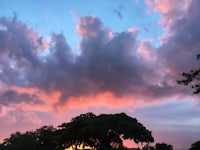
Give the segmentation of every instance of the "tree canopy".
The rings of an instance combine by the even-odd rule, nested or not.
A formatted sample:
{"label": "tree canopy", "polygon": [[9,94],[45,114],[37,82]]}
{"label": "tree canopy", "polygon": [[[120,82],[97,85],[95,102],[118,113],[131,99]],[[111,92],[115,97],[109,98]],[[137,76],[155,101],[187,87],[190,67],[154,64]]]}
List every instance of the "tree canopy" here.
{"label": "tree canopy", "polygon": [[145,127],[134,118],[132,118],[128,116],[124,113],[116,114],[104,114],[97,116],[96,116],[92,113],[86,113],[88,114],[83,114],[77,117],[73,118],[71,122],[69,123],[65,123],[60,126],[58,132],[60,132],[60,144],[65,146],[63,147],[69,147],[73,145],[77,146],[81,144],[87,146],[94,147],[98,150],[102,150],[119,149],[124,147],[123,142],[123,140],[130,139],[130,140],[134,140],[135,143],[145,143],[154,142],[154,140],[152,136],[150,131],[145,128]]}
{"label": "tree canopy", "polygon": [[[183,72],[182,75],[184,78],[185,79],[179,80],[177,82],[178,84],[187,85],[191,85],[191,86],[194,90],[193,89],[193,94],[199,94],[200,92],[200,65],[198,68],[194,69],[193,69],[189,72],[185,73],[187,72]],[[197,60],[199,60],[200,58],[200,54],[197,55]]]}
{"label": "tree canopy", "polygon": [[126,149],[123,144],[123,140],[128,139],[132,140],[136,143],[147,143],[154,142],[154,138],[152,136],[150,131],[145,128],[142,124],[137,121],[137,119],[129,117],[125,113],[115,114],[102,114],[97,116],[92,113],[85,113],[87,114],[82,114],[72,119],[70,122],[61,124],[58,128],[54,128],[51,126],[44,126],[34,131],[30,131],[23,133],[18,132],[11,134],[9,138],[4,139],[4,142],[0,146],[0,150],[22,150],[26,149],[33,150],[63,150],[72,146],[76,150],[79,145],[92,147],[97,150],[115,150],[113,149],[119,150]]}
{"label": "tree canopy", "polygon": [[26,150],[24,149],[31,150],[56,150],[57,148],[56,140],[54,138],[54,134],[55,130],[56,129],[51,126],[44,126],[34,131],[30,131],[23,133],[17,132],[13,134],[11,134],[9,138],[4,139],[4,141],[1,145],[0,143],[0,150]]}
{"label": "tree canopy", "polygon": [[149,146],[147,143],[146,147],[145,145],[142,150],[173,150],[173,146],[169,144],[163,143],[156,143],[156,145],[154,146]]}
{"label": "tree canopy", "polygon": [[165,143],[157,143],[155,147],[156,147],[156,150],[173,150],[173,149],[172,145],[169,145]]}
{"label": "tree canopy", "polygon": [[200,150],[200,141],[198,141],[192,144],[190,149],[188,150]]}

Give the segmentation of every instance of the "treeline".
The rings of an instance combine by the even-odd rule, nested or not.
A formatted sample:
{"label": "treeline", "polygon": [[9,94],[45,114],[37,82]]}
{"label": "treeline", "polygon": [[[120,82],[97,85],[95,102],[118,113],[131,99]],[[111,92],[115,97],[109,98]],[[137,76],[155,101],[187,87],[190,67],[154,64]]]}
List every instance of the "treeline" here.
{"label": "treeline", "polygon": [[[173,146],[163,143],[158,143],[153,147],[148,144],[154,142],[154,138],[152,136],[151,131],[147,130],[144,126],[135,119],[128,116],[124,113],[116,114],[102,114],[97,116],[92,113],[86,113],[76,117],[71,120],[71,122],[62,124],[56,128],[52,126],[44,126],[34,131],[30,131],[23,133],[18,132],[11,134],[9,138],[4,139],[3,143],[0,144],[0,150],[63,150],[66,148],[73,147],[74,150],[77,150],[80,145],[84,147],[88,146],[94,149],[99,150],[128,150],[123,144],[123,140],[127,139],[132,140],[136,143],[146,145],[141,149],[146,150],[173,150]],[[196,150],[195,148],[190,150]]]}

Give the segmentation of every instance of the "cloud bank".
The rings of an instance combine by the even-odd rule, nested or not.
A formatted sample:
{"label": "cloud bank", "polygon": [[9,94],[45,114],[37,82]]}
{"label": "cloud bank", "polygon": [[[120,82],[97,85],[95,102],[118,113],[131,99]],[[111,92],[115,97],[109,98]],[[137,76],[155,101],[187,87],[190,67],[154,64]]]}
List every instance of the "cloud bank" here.
{"label": "cloud bank", "polygon": [[173,86],[163,79],[164,76],[159,75],[163,70],[159,64],[161,58],[148,59],[147,55],[151,55],[153,47],[147,42],[138,41],[137,39],[138,31],[125,31],[121,33],[115,33],[110,29],[105,27],[99,18],[91,16],[81,18],[76,31],[82,38],[82,40],[79,46],[80,50],[80,55],[75,54],[66,41],[63,34],[52,34],[51,40],[48,50],[45,50],[45,39],[38,33],[27,27],[27,25],[15,18],[11,19],[3,18],[0,19],[0,24],[3,27],[0,32],[1,44],[0,58],[1,56],[0,76],[2,86],[6,87],[1,90],[1,104],[6,105],[10,103],[19,103],[23,102],[27,103],[43,101],[37,93],[33,93],[14,91],[11,87],[28,88],[34,88],[47,94],[47,93],[56,91],[60,93],[58,104],[63,104],[67,102],[69,98],[78,98],[82,96],[94,96],[100,93],[111,92],[114,96],[119,97],[127,95],[139,97],[143,96],[151,98],[167,96],[176,92]]}
{"label": "cloud bank", "polygon": [[[150,42],[137,40],[138,30],[128,30],[120,33],[116,33],[109,28],[105,27],[99,18],[92,16],[81,17],[77,26],[76,31],[82,38],[79,46],[80,54],[77,54],[71,49],[62,33],[58,34],[53,33],[50,40],[45,39],[38,33],[16,18],[0,18],[0,59],[0,75],[2,87],[0,93],[1,98],[0,105],[8,105],[14,103],[22,103],[43,105],[47,101],[51,101],[45,99],[41,95],[58,92],[57,100],[53,100],[54,104],[59,105],[66,104],[70,98],[74,100],[83,97],[94,97],[99,94],[110,93],[115,97],[121,97],[128,96],[134,99],[150,101],[161,99],[184,93],[183,89],[176,86],[176,81],[180,73],[190,67],[195,63],[194,57],[200,47],[198,39],[200,35],[198,31],[199,22],[197,18],[200,12],[197,8],[199,1],[192,1],[191,5],[186,14],[179,19],[174,20],[170,27],[171,35],[166,42],[158,48],[153,47]],[[154,5],[151,3],[157,11],[159,11],[165,15],[174,14],[173,8],[163,8],[161,1],[156,1]],[[17,87],[23,89],[34,89],[39,92],[18,91],[12,87]]]}

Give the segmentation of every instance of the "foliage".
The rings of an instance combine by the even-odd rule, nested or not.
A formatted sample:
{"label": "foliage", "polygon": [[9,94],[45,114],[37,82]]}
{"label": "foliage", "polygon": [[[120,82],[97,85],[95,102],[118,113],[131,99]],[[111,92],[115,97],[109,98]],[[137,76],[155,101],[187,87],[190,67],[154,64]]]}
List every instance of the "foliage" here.
{"label": "foliage", "polygon": [[11,134],[9,138],[4,139],[4,141],[0,146],[1,149],[0,150],[25,150],[23,149],[32,150],[50,150],[48,149],[56,150],[56,147],[57,145],[55,141],[52,137],[53,137],[53,132],[56,130],[51,126],[44,126],[39,129],[35,130],[37,131],[31,132],[31,131],[24,133],[17,132],[13,134]]}
{"label": "foliage", "polygon": [[88,114],[83,114],[77,117],[72,119],[73,120],[69,123],[65,123],[58,127],[61,129],[57,131],[60,132],[60,139],[59,141],[60,145],[64,145],[65,147],[69,147],[73,145],[77,146],[82,144],[82,145],[94,147],[100,150],[111,149],[115,149],[124,148],[122,139],[129,139],[133,140],[137,143],[142,142],[140,143],[147,142],[145,143],[153,142],[154,140],[152,136],[150,131],[149,131],[140,123],[135,119],[128,116],[124,113],[118,114],[107,114],[109,115],[104,114],[97,116],[96,116],[92,113],[86,113]]}
{"label": "foliage", "polygon": [[173,150],[173,149],[172,145],[169,145],[165,143],[157,143],[155,147],[156,147],[156,150]]}
{"label": "foliage", "polygon": [[76,150],[78,146],[82,145],[83,146],[89,146],[94,148],[98,150],[126,150],[123,144],[123,139],[129,139],[133,140],[137,143],[147,143],[154,142],[153,138],[150,131],[148,130],[140,123],[134,118],[129,117],[125,113],[115,114],[102,114],[97,116],[92,113],[86,113],[76,117],[71,120],[71,122],[65,123],[61,125],[56,129],[51,126],[44,126],[37,130],[24,133],[17,132],[13,134],[11,134],[9,138],[5,139],[3,143],[0,146],[0,150],[22,150],[26,149],[31,150],[62,150],[69,147],[73,146],[75,150]]}
{"label": "foliage", "polygon": [[148,144],[146,145],[141,149],[144,150],[154,150],[156,149],[152,146],[149,146]]}
{"label": "foliage", "polygon": [[188,150],[200,150],[200,141],[198,141],[192,144],[190,149]]}
{"label": "foliage", "polygon": [[39,143],[38,150],[42,150],[57,149],[57,143],[54,133],[57,130],[51,126],[45,126],[41,127],[42,128],[36,130],[35,132],[36,136],[36,139]]}
{"label": "foliage", "polygon": [[173,146],[171,145],[169,145],[165,143],[156,143],[156,145],[154,146],[149,146],[149,144],[145,145],[142,150],[173,150]]}
{"label": "foliage", "polygon": [[[178,80],[177,83],[179,84],[188,85],[192,85],[190,86],[194,89],[193,94],[199,94],[200,92],[200,67],[198,68],[197,68],[193,70],[192,70],[188,73],[183,72],[182,75],[184,78],[183,80]],[[200,58],[200,54],[198,55],[197,56],[197,60],[199,60]]]}
{"label": "foliage", "polygon": [[35,140],[36,138],[35,134],[32,132],[27,132],[23,134],[19,132],[17,132],[15,133],[10,135],[10,138],[5,139],[2,145],[3,148],[4,146],[4,149],[9,150],[24,150],[22,149],[36,150],[38,145],[39,144],[37,140]]}

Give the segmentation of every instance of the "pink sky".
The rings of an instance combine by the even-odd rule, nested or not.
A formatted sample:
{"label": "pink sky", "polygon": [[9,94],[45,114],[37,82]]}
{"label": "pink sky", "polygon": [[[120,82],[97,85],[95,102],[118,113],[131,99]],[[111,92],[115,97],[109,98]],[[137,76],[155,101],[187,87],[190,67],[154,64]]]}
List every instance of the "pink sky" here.
{"label": "pink sky", "polygon": [[[90,13],[85,15],[82,11],[81,5],[71,9],[66,8],[72,18],[73,36],[66,34],[65,30],[61,32],[51,31],[51,34],[45,35],[47,31],[41,33],[39,27],[32,27],[33,23],[29,24],[22,14],[26,13],[19,11],[15,12],[20,16],[9,17],[7,8],[13,3],[3,1],[1,6],[4,13],[0,14],[0,131],[0,139],[1,141],[15,131],[25,131],[35,129],[45,125],[52,125],[56,126],[64,122],[70,121],[72,117],[88,112],[94,112],[95,114],[124,112],[133,117],[135,117],[142,123],[152,132],[156,142],[165,142],[172,145],[176,148],[183,148],[187,149],[191,144],[200,139],[199,124],[200,126],[199,96],[191,95],[191,89],[176,84],[176,80],[180,79],[182,71],[188,71],[192,68],[199,65],[199,62],[195,60],[196,56],[200,51],[200,23],[199,19],[200,11],[200,1],[196,0],[147,0],[143,1],[127,2],[134,3],[134,9],[138,8],[143,9],[146,17],[156,17],[153,15],[159,15],[154,28],[152,23],[141,27],[133,24],[131,27],[126,27],[121,31],[116,31],[119,25],[108,22],[111,20],[115,21],[114,15],[118,20],[120,25],[121,21],[126,25],[127,14],[131,13],[125,1],[117,2],[117,7],[110,8],[113,13],[112,19],[106,18],[100,12],[92,10]],[[66,20],[58,21],[59,15],[56,17],[47,11],[44,18],[51,18],[55,24],[55,28],[62,25]],[[157,30],[158,27],[160,36],[154,37]],[[33,16],[32,22],[37,13],[32,12]],[[53,28],[47,25],[46,30]],[[71,28],[70,22],[69,25],[65,28]],[[69,1],[69,5],[74,6]],[[56,5],[61,7],[61,3]],[[77,46],[72,46],[75,42]],[[16,5],[16,11],[19,6]],[[91,2],[91,5],[96,5]],[[47,24],[45,21],[43,25]]]}

